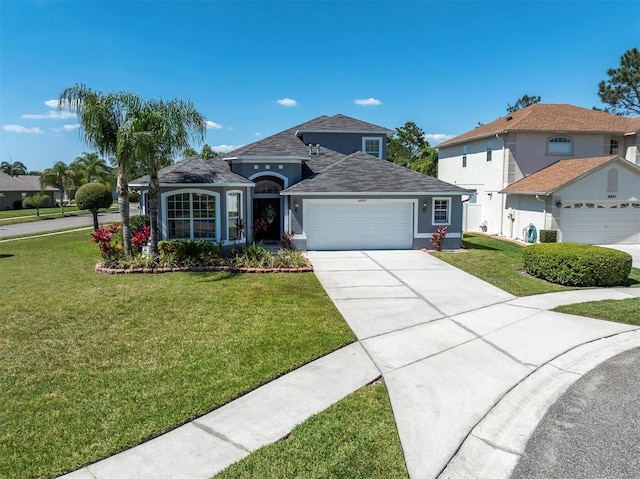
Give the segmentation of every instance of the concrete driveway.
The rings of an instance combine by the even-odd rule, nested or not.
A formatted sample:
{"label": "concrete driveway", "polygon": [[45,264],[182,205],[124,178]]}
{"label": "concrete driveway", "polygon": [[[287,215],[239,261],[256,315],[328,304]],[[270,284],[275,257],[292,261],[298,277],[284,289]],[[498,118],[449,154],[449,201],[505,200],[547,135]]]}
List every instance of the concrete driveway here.
{"label": "concrete driveway", "polygon": [[618,289],[575,291],[523,298],[517,298],[421,251],[369,251],[365,252],[308,252],[317,276],[386,381],[409,473],[412,478],[461,477],[508,478],[522,454],[527,440],[548,408],[571,384],[596,365],[618,353],[640,345],[640,333],[636,327],[547,311],[558,305],[605,298],[621,299],[640,296],[640,289]]}

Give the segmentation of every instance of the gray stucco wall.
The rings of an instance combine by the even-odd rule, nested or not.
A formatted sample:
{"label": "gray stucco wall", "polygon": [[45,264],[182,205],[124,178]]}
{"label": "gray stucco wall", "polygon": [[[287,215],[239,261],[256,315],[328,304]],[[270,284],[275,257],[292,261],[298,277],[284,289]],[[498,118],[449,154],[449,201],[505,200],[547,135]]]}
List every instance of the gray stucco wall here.
{"label": "gray stucco wall", "polygon": [[381,134],[328,133],[304,133],[303,140],[305,144],[320,144],[322,148],[328,148],[342,153],[346,155],[350,154],[356,151],[363,151],[362,137],[373,138],[382,138],[382,158],[386,159],[387,155],[386,144],[386,136]]}

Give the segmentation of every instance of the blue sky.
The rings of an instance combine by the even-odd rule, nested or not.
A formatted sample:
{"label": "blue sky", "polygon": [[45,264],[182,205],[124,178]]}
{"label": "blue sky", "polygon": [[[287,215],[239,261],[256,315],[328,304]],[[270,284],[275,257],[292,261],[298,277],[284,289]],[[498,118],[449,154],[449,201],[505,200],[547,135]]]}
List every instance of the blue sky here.
{"label": "blue sky", "polygon": [[640,46],[640,1],[356,1],[118,1],[0,0],[0,161],[22,161],[30,170],[41,170],[60,160],[68,163],[88,149],[81,141],[74,116],[59,117],[53,102],[64,88],[80,83],[103,92],[129,90],[145,98],[190,99],[210,123],[205,142],[221,150],[246,144],[320,115],[341,113],[393,129],[411,120],[423,129],[432,144],[504,115],[507,103],[514,103],[522,94],[540,95],[544,103],[569,103],[584,107],[601,106],[596,89],[610,67],[617,67],[623,51]]}

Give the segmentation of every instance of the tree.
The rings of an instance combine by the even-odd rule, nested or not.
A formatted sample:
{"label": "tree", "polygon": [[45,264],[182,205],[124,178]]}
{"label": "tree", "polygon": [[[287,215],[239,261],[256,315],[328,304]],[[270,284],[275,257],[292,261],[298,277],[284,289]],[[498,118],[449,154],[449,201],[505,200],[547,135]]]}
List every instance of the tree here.
{"label": "tree", "polygon": [[40,214],[39,209],[43,206],[49,203],[49,197],[41,193],[37,193],[28,197],[23,200],[23,208],[36,208],[36,215],[38,218]]}
{"label": "tree", "polygon": [[113,158],[117,169],[117,181],[118,203],[122,224],[124,253],[129,256],[131,252],[131,232],[129,224],[129,207],[127,173],[133,158],[133,148],[122,139],[122,131],[129,127],[131,121],[130,112],[137,111],[142,101],[139,97],[127,92],[105,94],[101,92],[92,90],[81,83],[62,91],[59,96],[59,110],[66,109],[77,113],[80,126],[80,136],[87,145],[98,150],[103,157]]}
{"label": "tree", "polygon": [[212,149],[212,147],[207,144],[205,144],[202,149],[201,156],[204,159],[209,159],[216,158],[220,156],[220,154]]}
{"label": "tree", "polygon": [[530,96],[526,94],[521,97],[521,98],[517,100],[515,104],[513,105],[508,104],[507,109],[507,113],[513,113],[528,106],[538,103],[542,100],[540,96]]}
{"label": "tree", "polygon": [[27,175],[27,168],[23,163],[18,161],[11,163],[4,161],[0,165],[0,171],[10,176]]}
{"label": "tree", "polygon": [[112,201],[111,191],[103,183],[87,183],[80,187],[76,193],[76,203],[79,209],[92,211],[91,212],[93,216],[94,230],[98,230],[98,213],[99,209],[110,208]]}
{"label": "tree", "polygon": [[70,165],[70,167],[78,172],[78,175],[84,183],[92,183],[98,181],[106,184],[110,172],[105,160],[98,155],[98,153],[88,153],[84,152],[81,156],[77,157]]}
{"label": "tree", "polygon": [[602,102],[609,105],[605,110],[611,113],[622,115],[636,115],[640,114],[640,51],[636,48],[632,48],[624,53],[620,60],[620,67],[616,69],[610,69],[606,72],[610,79],[600,81],[598,94]]}
{"label": "tree", "polygon": [[198,156],[198,152],[192,147],[191,146],[187,148],[186,148],[182,154],[182,158],[186,158],[194,156]]}
{"label": "tree", "polygon": [[42,188],[49,186],[57,187],[59,191],[61,214],[64,215],[64,193],[72,183],[75,173],[65,162],[57,162],[51,168],[45,169],[40,177],[40,184]]}
{"label": "tree", "polygon": [[396,133],[388,140],[387,147],[387,156],[389,161],[433,177],[437,177],[437,167],[438,155],[436,150],[432,148],[426,140],[424,131],[413,122],[408,122],[403,126],[396,129]]}
{"label": "tree", "polygon": [[158,176],[158,171],[167,160],[171,160],[182,152],[188,147],[190,140],[203,141],[206,130],[206,119],[195,108],[192,102],[175,99],[168,102],[160,100],[150,100],[141,105],[138,111],[132,114],[132,121],[123,133],[123,141],[132,146],[136,156],[146,163],[149,176],[149,190],[148,202],[150,222],[150,231],[151,253],[157,253],[158,233],[158,212],[157,201],[160,188]]}

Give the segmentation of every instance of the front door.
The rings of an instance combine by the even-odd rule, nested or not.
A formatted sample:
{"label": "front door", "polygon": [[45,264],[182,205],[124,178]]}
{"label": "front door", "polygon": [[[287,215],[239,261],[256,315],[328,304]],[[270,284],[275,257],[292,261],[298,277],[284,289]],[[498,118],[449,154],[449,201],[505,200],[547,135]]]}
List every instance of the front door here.
{"label": "front door", "polygon": [[280,240],[280,224],[281,220],[280,213],[280,198],[254,198],[253,202],[254,222],[254,227],[258,223],[258,219],[263,219],[264,230],[254,232],[254,237],[256,241],[266,241],[268,242]]}

